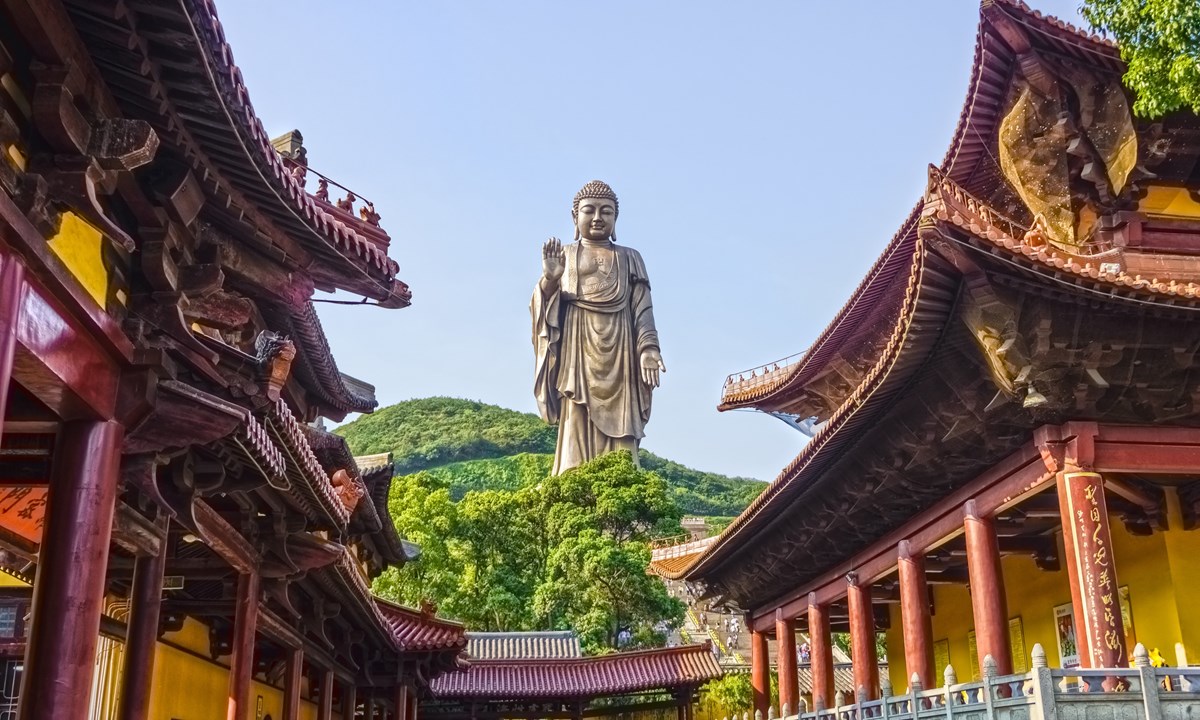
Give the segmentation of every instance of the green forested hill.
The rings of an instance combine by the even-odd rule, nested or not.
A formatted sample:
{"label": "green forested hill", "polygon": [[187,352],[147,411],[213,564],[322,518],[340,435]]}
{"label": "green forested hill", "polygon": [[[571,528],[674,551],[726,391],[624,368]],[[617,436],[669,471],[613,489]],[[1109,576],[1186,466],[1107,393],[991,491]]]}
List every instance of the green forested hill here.
{"label": "green forested hill", "polygon": [[[551,467],[557,432],[535,415],[462,399],[436,397],[403,402],[383,408],[334,430],[345,437],[355,455],[392,451],[398,476],[427,470],[449,486],[454,501],[471,490],[492,489],[514,489],[546,477]],[[686,514],[713,516],[735,516],[766,487],[762,482],[698,471],[644,451],[640,454],[643,468],[654,471],[665,481],[680,510]]]}

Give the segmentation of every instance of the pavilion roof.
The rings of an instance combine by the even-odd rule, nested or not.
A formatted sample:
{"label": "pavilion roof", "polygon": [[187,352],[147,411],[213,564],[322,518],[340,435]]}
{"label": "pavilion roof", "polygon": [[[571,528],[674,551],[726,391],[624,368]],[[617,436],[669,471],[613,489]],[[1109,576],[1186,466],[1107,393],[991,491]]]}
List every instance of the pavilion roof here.
{"label": "pavilion roof", "polygon": [[375,597],[374,600],[391,633],[400,652],[419,652],[445,650],[461,650],[467,646],[467,640],[464,625],[457,622],[438,618],[432,608],[418,610],[400,605]]}
{"label": "pavilion roof", "polygon": [[[918,203],[841,310],[805,352],[730,376],[723,389],[719,410],[752,407],[768,410],[781,410],[796,394],[829,369],[830,363],[850,349],[850,357],[843,358],[838,370],[850,379],[824,408],[804,407],[824,419],[851,392],[874,360],[895,319],[899,307],[895,296],[904,289],[901,279],[905,271],[923,202]],[[1033,34],[1042,47],[1097,68],[1119,74],[1124,71],[1116,46],[1110,41],[1033,10],[1018,0],[982,0],[980,21],[969,88],[951,143],[938,169],[943,176],[986,201],[1006,184],[995,161],[994,139],[1008,95],[1016,55],[995,28],[993,18],[1002,16]]]}
{"label": "pavilion roof", "polygon": [[184,160],[201,177],[204,193],[213,199],[204,211],[219,214],[217,225],[227,228],[241,227],[254,241],[271,245],[271,254],[288,255],[314,273],[319,286],[345,289],[365,295],[395,308],[410,303],[408,286],[396,279],[397,265],[389,256],[379,230],[351,217],[336,217],[307,193],[276,151],[257,116],[211,0],[134,0],[124,3],[69,0],[65,3],[81,36],[119,104],[130,117],[150,121],[166,148]]}
{"label": "pavilion roof", "polygon": [[[1062,280],[1065,272],[1084,289],[1100,289],[1108,298],[1135,295],[1168,305],[1200,296],[1200,285],[1144,279],[1047,246],[1033,246],[1023,238],[1029,220],[1013,221],[990,209],[989,203],[1009,192],[993,160],[995,137],[1017,60],[1002,30],[1017,24],[1041,51],[1088,62],[1090,67],[1119,76],[1122,68],[1117,49],[1109,42],[1042,15],[1013,0],[984,0],[970,87],[951,146],[940,167],[931,167],[927,191],[851,298],[808,351],[798,361],[777,370],[770,366],[748,382],[728,381],[720,408],[753,406],[768,410],[782,410],[837,358],[863,361],[859,367],[844,362],[838,370],[848,381],[830,394],[824,423],[795,460],[784,469],[770,487],[721,533],[708,550],[661,568],[664,577],[708,580],[716,572],[726,573],[752,537],[779,527],[791,511],[803,512],[796,502],[802,495],[811,499],[851,447],[857,447],[927,360],[946,325],[957,296],[958,271],[922,245],[919,232],[925,223],[959,227],[1015,266],[1048,280]],[[810,567],[802,573],[818,573],[824,567]],[[814,527],[799,532],[824,532]]]}
{"label": "pavilion roof", "polygon": [[311,388],[324,405],[327,416],[339,422],[349,412],[371,413],[378,405],[374,386],[341,373],[332,352],[313,303],[305,302],[299,306],[282,309],[268,309],[265,314],[285,333],[296,341],[297,356],[293,365],[294,371],[305,387]]}
{"label": "pavilion roof", "polygon": [[471,661],[484,660],[545,659],[582,657],[577,635],[572,631],[498,632],[468,632],[467,654]]}
{"label": "pavilion roof", "polygon": [[654,548],[651,555],[650,572],[665,577],[672,577],[679,571],[688,567],[716,541],[717,536],[711,536],[700,539],[659,548]]}
{"label": "pavilion roof", "polygon": [[464,672],[443,675],[430,683],[433,696],[439,700],[515,701],[545,699],[585,698],[697,686],[723,675],[707,644],[619,653],[593,657],[532,659],[522,660],[472,660]]}
{"label": "pavilion roof", "polygon": [[[379,523],[379,530],[371,536],[376,542],[376,548],[387,562],[396,565],[405,562],[416,560],[420,554],[419,546],[404,539],[399,533],[391,516],[388,504],[394,469],[392,455],[388,452],[354,458],[367,491],[364,506],[370,506]],[[368,508],[364,507],[364,516]]]}

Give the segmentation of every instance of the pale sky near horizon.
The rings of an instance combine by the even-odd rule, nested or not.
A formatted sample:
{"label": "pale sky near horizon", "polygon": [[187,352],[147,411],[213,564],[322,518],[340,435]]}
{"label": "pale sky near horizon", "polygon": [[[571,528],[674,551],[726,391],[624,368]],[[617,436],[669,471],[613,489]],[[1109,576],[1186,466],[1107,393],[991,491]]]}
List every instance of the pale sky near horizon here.
{"label": "pale sky near horizon", "polygon": [[[698,469],[770,480],[802,449],[805,438],[776,419],[753,412],[716,412],[725,375],[803,351],[833,317],[923,192],[927,165],[941,163],[962,107],[972,62],[979,4],[972,0],[801,2],[563,1],[331,3],[308,0],[218,0],[218,13],[257,112],[271,136],[299,128],[312,166],[373,200],[414,300],[406,310],[318,305],[340,369],[374,384],[382,405],[416,397],[448,394],[535,413],[528,302],[540,269],[540,245],[550,235],[571,239],[570,200],[577,189],[593,177],[608,181],[620,196],[619,241],[639,250],[647,263],[665,365],[644,448]],[[1029,0],[1036,8],[1081,26],[1076,0]]]}

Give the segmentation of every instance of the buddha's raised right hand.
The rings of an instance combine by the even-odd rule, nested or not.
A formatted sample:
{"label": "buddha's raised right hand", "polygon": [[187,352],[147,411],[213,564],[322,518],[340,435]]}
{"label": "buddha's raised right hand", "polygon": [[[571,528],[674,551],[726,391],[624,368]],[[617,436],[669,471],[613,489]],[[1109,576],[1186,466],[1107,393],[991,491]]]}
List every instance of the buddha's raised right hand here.
{"label": "buddha's raised right hand", "polygon": [[565,252],[559,239],[552,237],[543,244],[543,288],[548,289],[558,282],[564,273],[565,265]]}

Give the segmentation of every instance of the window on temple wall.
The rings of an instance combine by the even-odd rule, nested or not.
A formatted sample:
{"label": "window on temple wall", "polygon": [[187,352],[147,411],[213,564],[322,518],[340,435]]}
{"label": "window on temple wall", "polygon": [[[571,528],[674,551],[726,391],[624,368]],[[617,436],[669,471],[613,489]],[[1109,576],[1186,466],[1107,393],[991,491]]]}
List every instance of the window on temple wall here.
{"label": "window on temple wall", "polygon": [[6,606],[0,606],[0,638],[12,638],[18,636],[16,631],[18,610],[15,606],[10,605]]}

